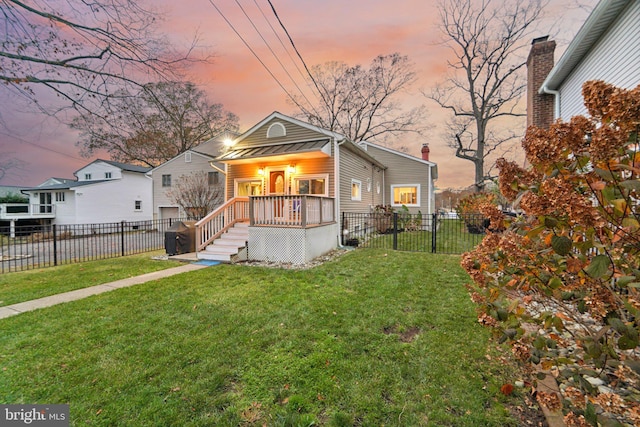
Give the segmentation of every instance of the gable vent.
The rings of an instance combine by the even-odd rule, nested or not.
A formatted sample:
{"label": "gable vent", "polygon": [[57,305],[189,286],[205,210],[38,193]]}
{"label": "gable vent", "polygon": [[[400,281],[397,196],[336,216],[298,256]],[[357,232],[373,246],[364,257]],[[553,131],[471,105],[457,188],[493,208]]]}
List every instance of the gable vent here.
{"label": "gable vent", "polygon": [[280,137],[286,136],[286,129],[284,125],[280,123],[272,123],[274,124],[270,125],[267,131],[267,138],[271,138]]}

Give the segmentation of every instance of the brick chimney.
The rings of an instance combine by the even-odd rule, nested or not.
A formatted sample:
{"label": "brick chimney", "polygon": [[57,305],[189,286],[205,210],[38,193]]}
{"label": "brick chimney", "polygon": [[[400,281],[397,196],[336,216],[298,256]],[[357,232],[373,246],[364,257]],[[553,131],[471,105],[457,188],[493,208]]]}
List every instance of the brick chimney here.
{"label": "brick chimney", "polygon": [[543,128],[548,128],[554,120],[554,95],[548,94],[539,94],[538,92],[544,81],[554,65],[554,52],[556,45],[555,41],[549,40],[547,35],[533,40],[530,52],[526,63],[527,67],[527,127],[533,125]]}
{"label": "brick chimney", "polygon": [[429,161],[429,156],[430,150],[428,144],[423,144],[422,147],[421,152],[422,156],[422,160]]}

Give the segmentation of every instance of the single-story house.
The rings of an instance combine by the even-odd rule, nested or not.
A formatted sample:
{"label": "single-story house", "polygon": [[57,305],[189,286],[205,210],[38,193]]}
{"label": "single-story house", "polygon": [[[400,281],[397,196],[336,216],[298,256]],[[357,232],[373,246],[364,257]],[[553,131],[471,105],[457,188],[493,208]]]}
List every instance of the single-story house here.
{"label": "single-story house", "polygon": [[582,85],[588,80],[601,80],[619,87],[630,89],[634,88],[640,84],[640,29],[640,0],[600,0],[567,48],[558,62],[554,63],[555,42],[545,37],[538,38],[533,41],[527,62],[528,73],[527,124],[545,128],[558,118],[567,121],[573,116],[586,114],[582,92]]}
{"label": "single-story house", "polygon": [[340,219],[341,212],[370,213],[379,205],[406,206],[413,213],[431,214],[435,211],[434,182],[437,177],[437,165],[428,159],[429,148],[424,145],[421,158],[367,142],[353,142],[341,134],[318,127],[278,112],[274,112],[239,136],[214,161],[226,165],[225,204],[196,224],[198,258],[229,260],[233,255],[248,259],[303,263],[337,247],[344,232]]}

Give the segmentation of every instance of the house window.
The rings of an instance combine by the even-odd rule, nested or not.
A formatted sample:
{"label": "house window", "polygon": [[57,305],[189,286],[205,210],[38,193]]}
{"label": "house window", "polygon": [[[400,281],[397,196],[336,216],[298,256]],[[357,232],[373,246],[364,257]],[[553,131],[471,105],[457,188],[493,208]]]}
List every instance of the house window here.
{"label": "house window", "polygon": [[65,200],[65,193],[63,192],[56,192],[55,195],[55,201],[58,202],[64,202]]}
{"label": "house window", "polygon": [[210,186],[219,184],[219,172],[212,171],[214,172],[208,172],[208,183]]}
{"label": "house window", "polygon": [[185,155],[185,162],[188,163],[192,162],[192,153],[190,152],[186,152]]}
{"label": "house window", "polygon": [[163,174],[162,177],[162,187],[171,187],[171,175],[169,174]]}
{"label": "house window", "polygon": [[267,131],[267,138],[281,137],[286,136],[286,130],[285,126],[281,123],[274,123],[269,126],[269,127]]}
{"label": "house window", "polygon": [[391,185],[392,201],[392,206],[400,206],[404,205],[411,206],[420,206],[420,185],[416,184],[412,184],[408,185]]}
{"label": "house window", "polygon": [[262,195],[262,180],[236,180],[236,187],[235,196],[258,196]]}
{"label": "house window", "polygon": [[87,180],[91,180],[92,176],[91,173],[85,173],[84,177],[86,181]]}
{"label": "house window", "polygon": [[352,178],[351,185],[351,200],[356,201],[361,201],[362,199],[362,185],[361,181],[353,179]]}
{"label": "house window", "polygon": [[112,177],[112,172],[105,172],[105,179],[111,179]]}
{"label": "house window", "polygon": [[328,196],[328,188],[327,183],[328,179],[328,175],[320,175],[318,176],[296,176],[293,181],[294,189],[295,194],[303,195],[304,194],[309,195]]}
{"label": "house window", "polygon": [[142,201],[140,200],[135,200],[134,209],[136,211],[141,211],[142,209]]}

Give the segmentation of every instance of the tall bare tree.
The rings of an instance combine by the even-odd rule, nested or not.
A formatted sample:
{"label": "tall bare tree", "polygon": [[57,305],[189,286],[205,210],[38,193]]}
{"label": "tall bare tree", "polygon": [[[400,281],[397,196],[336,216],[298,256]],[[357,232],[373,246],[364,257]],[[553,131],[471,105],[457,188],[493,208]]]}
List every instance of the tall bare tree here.
{"label": "tall bare tree", "polygon": [[[502,119],[518,117],[526,115],[518,108],[518,102],[526,88],[524,72],[527,46],[535,23],[540,19],[545,4],[544,0],[443,0],[439,2],[440,23],[445,45],[451,49],[453,59],[448,61],[450,73],[445,82],[439,85],[427,96],[454,114],[448,125],[448,144],[459,158],[471,161],[475,167],[475,186],[478,191],[482,190],[488,173],[487,157],[505,144],[523,133],[518,129],[513,132],[513,124],[505,125]],[[503,124],[502,129],[498,129],[497,123]]]}
{"label": "tall bare tree", "polygon": [[201,219],[224,202],[224,186],[222,181],[218,182],[212,180],[210,175],[204,171],[198,171],[186,175],[182,175],[171,189],[167,193],[168,197],[175,203],[179,205],[188,216],[194,218]]}
{"label": "tall bare tree", "polygon": [[18,173],[26,166],[25,162],[15,157],[13,157],[13,153],[5,152],[0,152],[0,183],[6,177],[12,174]]}
{"label": "tall bare tree", "polygon": [[413,64],[408,57],[394,53],[387,55],[378,55],[367,69],[360,65],[350,66],[343,62],[334,61],[311,67],[310,73],[313,77],[313,85],[317,90],[319,101],[313,105],[300,98],[295,98],[294,103],[298,110],[298,116],[317,126],[343,134],[354,141],[382,139],[387,136],[411,132],[420,133],[424,128],[423,117],[424,107],[421,106],[405,110],[397,100],[402,91],[409,89],[416,80],[416,75]]}
{"label": "tall bare tree", "polygon": [[[17,0],[1,0],[0,5],[0,31],[2,38],[0,45],[0,82],[2,87],[15,92],[45,113],[53,114],[70,107],[82,112],[97,112],[117,94],[123,94],[148,82],[176,78],[176,72],[192,52],[193,45],[180,54],[170,52],[166,40],[155,32],[155,24],[162,18],[158,13],[144,7],[142,2],[135,0],[97,0],[88,2],[80,0],[24,2]],[[55,100],[48,104],[44,99]]]}
{"label": "tall bare tree", "polygon": [[166,82],[145,85],[137,96],[128,96],[112,101],[110,108],[106,115],[83,114],[73,120],[71,127],[82,132],[78,143],[82,148],[82,155],[90,156],[97,150],[107,150],[114,160],[130,163],[143,164],[154,167],[192,148],[224,131],[238,131],[238,116],[225,110],[222,104],[209,102],[205,93],[190,82]]}

